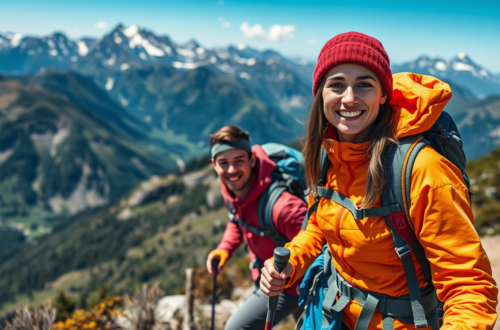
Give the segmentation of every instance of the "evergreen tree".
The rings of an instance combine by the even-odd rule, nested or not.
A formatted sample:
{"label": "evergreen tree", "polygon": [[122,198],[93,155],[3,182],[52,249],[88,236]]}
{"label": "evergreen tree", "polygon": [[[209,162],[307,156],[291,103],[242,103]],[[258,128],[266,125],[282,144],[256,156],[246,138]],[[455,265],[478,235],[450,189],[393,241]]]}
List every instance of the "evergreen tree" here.
{"label": "evergreen tree", "polygon": [[64,291],[60,291],[54,301],[53,306],[56,310],[57,314],[56,315],[56,321],[63,321],[70,317],[71,315],[74,311],[76,306],[75,302],[71,297],[71,296],[66,295]]}

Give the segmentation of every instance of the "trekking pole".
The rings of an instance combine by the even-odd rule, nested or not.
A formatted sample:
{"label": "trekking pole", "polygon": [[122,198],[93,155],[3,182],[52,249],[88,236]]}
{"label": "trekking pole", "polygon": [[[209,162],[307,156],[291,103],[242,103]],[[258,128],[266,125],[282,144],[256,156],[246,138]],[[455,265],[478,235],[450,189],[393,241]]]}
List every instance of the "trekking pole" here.
{"label": "trekking pole", "polygon": [[[283,247],[277,247],[274,251],[274,264],[275,270],[281,273],[286,266],[290,257],[290,251]],[[266,317],[266,321],[265,330],[271,330],[273,325],[274,317],[277,307],[279,299],[279,296],[269,297],[267,314]]]}
{"label": "trekking pole", "polygon": [[215,322],[215,307],[216,289],[216,285],[217,275],[218,271],[219,259],[212,259],[211,263],[212,267],[213,275],[213,280],[212,299],[212,315],[211,326],[211,330],[214,330]]}

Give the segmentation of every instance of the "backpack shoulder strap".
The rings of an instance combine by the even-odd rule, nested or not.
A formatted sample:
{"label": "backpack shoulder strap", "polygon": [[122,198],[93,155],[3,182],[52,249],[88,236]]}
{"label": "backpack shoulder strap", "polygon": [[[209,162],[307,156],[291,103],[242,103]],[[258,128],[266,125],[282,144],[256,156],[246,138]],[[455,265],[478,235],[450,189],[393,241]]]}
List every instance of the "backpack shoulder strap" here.
{"label": "backpack shoulder strap", "polygon": [[271,184],[266,190],[260,197],[259,201],[258,212],[259,222],[263,230],[268,233],[267,235],[279,246],[284,246],[290,240],[279,232],[274,223],[273,218],[273,210],[276,202],[283,192],[287,190],[288,186],[287,183],[279,180],[271,182]]}
{"label": "backpack shoulder strap", "polygon": [[415,326],[419,328],[427,326],[427,322],[422,301],[422,295],[420,290],[416,272],[411,255],[412,250],[417,258],[423,270],[427,282],[432,285],[430,266],[423,249],[415,235],[413,227],[411,223],[409,210],[411,203],[410,199],[411,185],[411,176],[415,160],[421,149],[430,143],[420,135],[416,135],[400,139],[399,144],[395,145],[390,148],[386,157],[386,165],[387,171],[386,180],[381,197],[383,206],[399,205],[403,207],[404,211],[393,213],[386,216],[386,221],[389,227],[394,241],[395,249],[402,262],[409,290]]}
{"label": "backpack shoulder strap", "polygon": [[[323,186],[327,181],[327,175],[330,164],[330,159],[329,161],[327,150],[322,146],[320,156],[320,179],[318,183],[318,187]],[[301,227],[302,230],[306,230],[309,218],[312,213],[316,212],[319,200],[316,196],[315,203],[311,205],[308,209]],[[307,201],[307,195],[310,193],[308,188],[305,194],[306,196],[306,203]]]}
{"label": "backpack shoulder strap", "polygon": [[236,218],[236,216],[235,211],[233,206],[229,201],[225,200],[224,201],[228,208],[229,212],[228,216],[228,220],[236,224],[241,233],[241,228],[245,228],[245,230],[249,231],[258,235],[262,237],[268,235],[270,235],[270,229],[263,228],[261,229],[253,226],[249,226],[246,222],[246,221]]}
{"label": "backpack shoulder strap", "polygon": [[400,238],[411,246],[414,253],[422,267],[427,281],[431,280],[430,266],[423,249],[415,235],[413,225],[410,217],[411,195],[411,178],[414,164],[417,156],[424,146],[431,144],[421,135],[416,135],[400,139],[399,144],[392,146],[387,156],[386,162],[388,171],[387,176],[387,180],[382,195],[382,205],[387,206],[397,204],[403,207],[404,212],[389,215],[389,221],[392,225],[396,233]]}

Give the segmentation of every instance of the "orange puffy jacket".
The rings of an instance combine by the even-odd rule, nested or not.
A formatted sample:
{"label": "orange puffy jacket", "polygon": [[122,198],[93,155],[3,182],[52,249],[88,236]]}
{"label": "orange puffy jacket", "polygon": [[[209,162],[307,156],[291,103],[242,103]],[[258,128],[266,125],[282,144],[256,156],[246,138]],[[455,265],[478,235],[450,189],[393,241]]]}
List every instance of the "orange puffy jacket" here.
{"label": "orange puffy jacket", "polygon": [[[496,311],[498,289],[493,278],[490,264],[473,225],[473,216],[469,200],[469,195],[461,173],[456,167],[430,147],[426,145],[417,156],[412,173],[410,218],[417,237],[424,249],[431,266],[433,280],[439,299],[444,302],[445,315],[442,329],[492,329],[497,316]],[[356,287],[396,297],[409,293],[402,263],[395,251],[392,236],[383,217],[371,217],[357,222],[348,210],[328,199],[321,199],[317,211],[309,220],[306,230],[301,231],[286,247],[291,250],[290,263],[295,267],[287,286],[303,275],[319,253],[324,243],[328,245],[336,269],[349,283]],[[451,95],[449,86],[433,77],[406,73],[394,75],[394,94],[391,103],[396,112],[397,138],[421,133],[429,129],[440,115]],[[360,207],[365,189],[368,164],[366,150],[370,143],[357,144],[341,142],[335,139],[335,128],[325,132],[323,143],[331,163],[327,175],[326,187],[341,192]],[[362,307],[353,299],[344,310],[343,323],[353,330]],[[376,310],[368,329],[382,329],[382,314]],[[420,264],[413,256],[421,288],[426,285]],[[395,319],[395,329],[415,329],[414,324],[405,324]],[[380,202],[373,206],[380,206]]]}

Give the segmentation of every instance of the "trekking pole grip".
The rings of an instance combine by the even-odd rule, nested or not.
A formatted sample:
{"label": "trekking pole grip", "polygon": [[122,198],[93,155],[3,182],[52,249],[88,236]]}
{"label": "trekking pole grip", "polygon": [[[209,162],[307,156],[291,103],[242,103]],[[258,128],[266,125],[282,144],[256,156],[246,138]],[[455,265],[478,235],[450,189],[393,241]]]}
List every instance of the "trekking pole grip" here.
{"label": "trekking pole grip", "polygon": [[218,266],[220,262],[220,259],[215,258],[213,259],[212,259],[211,263],[214,276],[215,275],[219,274],[218,273]]}
{"label": "trekking pole grip", "polygon": [[[283,247],[277,247],[274,251],[274,267],[277,272],[281,273],[288,263],[290,256],[290,251]],[[277,307],[279,299],[279,294],[278,296],[270,297],[268,304],[268,311],[266,321],[272,325],[274,317],[274,313]]]}

